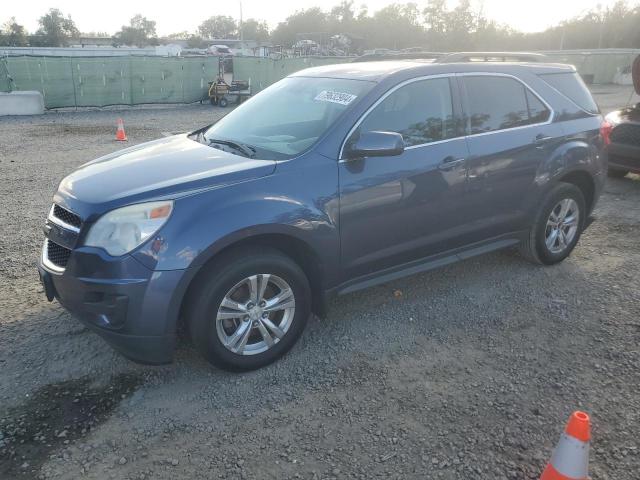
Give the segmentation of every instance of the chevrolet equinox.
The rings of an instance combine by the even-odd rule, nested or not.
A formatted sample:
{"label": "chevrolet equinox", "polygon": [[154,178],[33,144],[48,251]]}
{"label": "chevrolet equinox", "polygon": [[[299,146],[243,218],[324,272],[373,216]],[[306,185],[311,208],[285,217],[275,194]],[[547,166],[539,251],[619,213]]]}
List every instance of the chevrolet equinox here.
{"label": "chevrolet equinox", "polygon": [[260,368],[286,353],[301,335],[311,312],[323,313],[328,295],[343,294],[516,244],[527,259],[547,266],[563,261],[575,247],[602,190],[607,170],[605,147],[611,130],[573,66],[538,63],[436,63],[392,61],[333,65],[299,71],[265,89],[210,126],[124,149],[87,163],[61,181],[45,223],[45,239],[38,267],[47,298],[56,300],[128,358],[155,365],[172,361],[177,332],[183,325],[206,360],[231,371]]}

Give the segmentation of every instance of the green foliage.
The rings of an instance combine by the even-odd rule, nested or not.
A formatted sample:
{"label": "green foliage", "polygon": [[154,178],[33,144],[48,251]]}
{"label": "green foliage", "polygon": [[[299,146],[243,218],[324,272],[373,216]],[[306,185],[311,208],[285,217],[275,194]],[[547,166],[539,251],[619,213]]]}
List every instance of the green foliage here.
{"label": "green foliage", "polygon": [[[489,19],[473,7],[471,0],[459,0],[452,7],[447,0],[423,0],[420,7],[415,3],[393,3],[371,14],[363,4],[357,11],[355,0],[342,0],[328,11],[315,7],[299,10],[290,15],[270,33],[266,22],[250,18],[242,24],[243,38],[247,40],[269,41],[289,48],[306,35],[315,40],[341,34],[357,39],[357,49],[385,48],[396,49],[415,47],[433,51],[488,50],[533,50],[611,48],[640,48],[640,0],[631,3],[621,0],[609,7],[598,7],[543,32],[523,33]],[[0,44],[11,46],[67,46],[70,38],[78,36],[79,32],[70,16],[65,17],[60,10],[53,8],[39,19],[40,27],[34,36],[28,37],[23,26],[10,19],[0,28]],[[239,24],[230,16],[214,16],[201,23],[197,33],[181,32],[168,36],[175,39],[186,39],[190,48],[205,48],[211,38],[239,38]],[[114,37],[117,44],[144,46],[157,44],[155,22],[137,14]]]}
{"label": "green foliage", "polygon": [[271,39],[273,43],[280,45],[289,46],[293,45],[297,40],[297,34],[302,33],[311,33],[318,32],[329,33],[329,16],[318,7],[314,7],[304,10],[297,11],[288,17],[284,22],[280,22],[276,28],[272,33]]}
{"label": "green foliage", "polygon": [[70,16],[65,17],[61,11],[56,8],[52,8],[44,15],[39,20],[40,27],[36,33],[39,37],[35,42],[40,46],[62,47],[68,45],[70,38],[79,36],[79,31]]}
{"label": "green foliage", "polygon": [[564,22],[543,32],[525,34],[486,18],[481,11],[475,10],[470,0],[461,0],[450,9],[446,0],[428,0],[422,10],[414,3],[393,3],[370,15],[365,6],[356,12],[353,0],[344,0],[327,12],[317,7],[297,11],[278,24],[270,37],[273,43],[291,47],[299,38],[298,34],[321,34],[334,35],[338,33],[350,34],[363,39],[363,48],[383,48],[398,49],[410,47],[420,47],[431,51],[482,50],[515,50],[587,48],[610,48],[617,47],[640,48],[640,4],[631,5],[623,0],[606,9],[599,7],[581,16]]}
{"label": "green foliage", "polygon": [[187,47],[190,48],[205,48],[207,47],[207,43],[198,35],[193,35],[189,36],[187,43]]}
{"label": "green foliage", "polygon": [[148,19],[139,14],[138,14],[131,18],[129,26],[123,26],[121,30],[115,35],[116,43],[123,45],[143,47],[150,45],[157,45],[158,43],[156,32],[156,22]]}
{"label": "green foliage", "polygon": [[186,40],[190,38],[191,34],[187,31],[183,31],[181,32],[173,33],[168,35],[167,37],[168,39],[177,40]]}
{"label": "green foliage", "polygon": [[211,17],[200,24],[198,31],[203,38],[208,39],[212,39],[216,38],[220,39],[227,38],[236,38],[238,31],[238,27],[235,20],[229,16],[218,15]]}
{"label": "green foliage", "polygon": [[546,32],[558,41],[556,48],[561,46],[566,49],[577,48],[610,48],[631,47],[640,48],[640,4],[633,6],[624,1],[618,1],[611,7],[604,9],[599,7],[586,13],[582,16],[564,22]]}
{"label": "green foliage", "polygon": [[267,23],[264,21],[259,21],[255,19],[248,19],[243,22],[242,29],[243,39],[254,40],[261,42],[265,41],[269,39],[269,31]]}
{"label": "green foliage", "polygon": [[11,17],[0,29],[0,45],[16,47],[23,47],[28,45],[28,41],[24,27],[16,22],[15,17]]}

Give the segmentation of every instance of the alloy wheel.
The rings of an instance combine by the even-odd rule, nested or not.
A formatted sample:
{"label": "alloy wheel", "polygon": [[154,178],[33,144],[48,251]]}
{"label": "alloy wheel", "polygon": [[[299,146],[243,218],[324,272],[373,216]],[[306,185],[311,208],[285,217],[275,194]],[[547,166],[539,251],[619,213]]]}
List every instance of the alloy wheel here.
{"label": "alloy wheel", "polygon": [[218,337],[224,346],[233,353],[240,355],[253,355],[261,353],[271,348],[281,340],[292,325],[295,313],[295,297],[293,291],[287,282],[279,276],[268,274],[256,274],[244,279],[231,288],[224,297],[218,310],[216,318],[216,328]]}
{"label": "alloy wheel", "polygon": [[580,217],[580,213],[578,204],[573,198],[565,198],[557,203],[552,210],[546,223],[545,238],[545,244],[550,253],[557,254],[562,253],[573,241],[578,231]]}

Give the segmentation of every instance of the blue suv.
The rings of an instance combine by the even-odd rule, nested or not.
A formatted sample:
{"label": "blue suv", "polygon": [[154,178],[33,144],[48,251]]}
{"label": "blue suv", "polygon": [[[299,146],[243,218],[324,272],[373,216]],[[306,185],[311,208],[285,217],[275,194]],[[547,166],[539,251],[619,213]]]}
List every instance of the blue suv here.
{"label": "blue suv", "polygon": [[286,353],[299,338],[312,311],[322,315],[328,295],[343,294],[516,244],[528,260],[549,266],[565,259],[575,246],[601,193],[607,170],[601,114],[573,66],[537,63],[439,63],[393,61],[335,65],[300,71],[272,85],[212,125],[189,134],[177,135],[128,148],[85,164],[61,182],[48,215],[39,271],[46,292],[130,359],[158,365],[172,360],[177,333],[184,324],[200,352],[212,363],[232,371],[260,368]]}

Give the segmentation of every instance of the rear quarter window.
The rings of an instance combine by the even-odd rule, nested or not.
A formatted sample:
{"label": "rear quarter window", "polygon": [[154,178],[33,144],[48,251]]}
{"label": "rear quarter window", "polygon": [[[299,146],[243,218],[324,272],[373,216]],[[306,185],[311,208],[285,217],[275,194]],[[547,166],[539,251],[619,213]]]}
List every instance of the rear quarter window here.
{"label": "rear quarter window", "polygon": [[543,74],[539,75],[544,81],[557,90],[583,110],[593,114],[599,113],[599,109],[588,89],[576,71],[570,73],[561,73]]}

